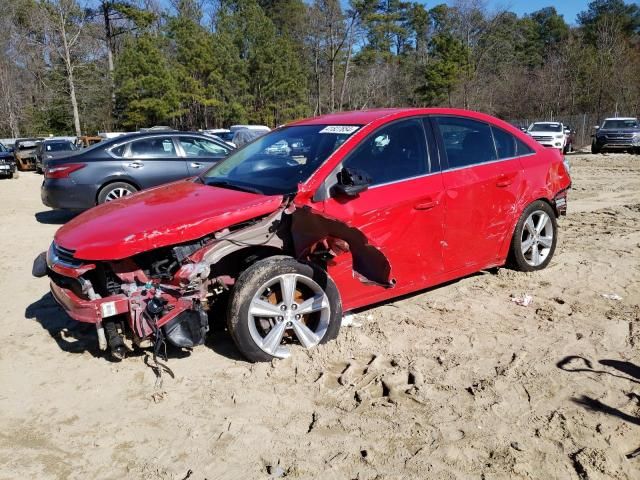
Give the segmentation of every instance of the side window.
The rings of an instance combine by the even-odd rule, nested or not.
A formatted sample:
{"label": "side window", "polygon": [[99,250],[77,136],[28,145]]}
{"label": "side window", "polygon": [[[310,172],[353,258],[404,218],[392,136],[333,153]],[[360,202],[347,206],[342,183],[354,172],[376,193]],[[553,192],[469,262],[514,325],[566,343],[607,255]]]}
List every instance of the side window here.
{"label": "side window", "polygon": [[123,144],[115,147],[109,150],[111,154],[117,157],[123,157],[126,149],[127,144]]}
{"label": "side window", "polygon": [[364,140],[356,150],[344,163],[344,167],[361,170],[367,173],[372,179],[372,185],[377,185],[422,175],[428,173],[428,156],[426,150],[426,142],[421,119],[411,119],[394,123],[375,132]]}
{"label": "side window", "polygon": [[129,157],[140,158],[168,158],[176,156],[175,148],[172,139],[169,137],[151,137],[131,142],[130,146]]}
{"label": "side window", "polygon": [[496,148],[497,150],[498,159],[512,158],[517,156],[516,149],[516,138],[512,135],[499,128],[492,126],[491,128],[492,130]]}
{"label": "side window", "polygon": [[192,157],[223,156],[227,154],[228,150],[212,141],[194,137],[177,137],[187,157]]}
{"label": "side window", "polygon": [[535,153],[535,151],[530,147],[520,140],[516,138],[516,151],[518,156],[521,156]]}
{"label": "side window", "polygon": [[496,152],[490,127],[484,123],[466,118],[449,116],[435,117],[444,143],[449,169],[458,168],[492,161],[497,159]]}

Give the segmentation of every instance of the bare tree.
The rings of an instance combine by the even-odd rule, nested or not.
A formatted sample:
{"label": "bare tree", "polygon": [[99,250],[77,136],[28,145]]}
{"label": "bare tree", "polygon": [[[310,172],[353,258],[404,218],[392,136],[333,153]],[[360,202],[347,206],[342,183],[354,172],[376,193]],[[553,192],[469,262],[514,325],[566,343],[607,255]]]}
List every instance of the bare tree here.
{"label": "bare tree", "polygon": [[39,15],[33,19],[32,29],[41,30],[42,34],[31,39],[45,50],[51,62],[60,61],[64,68],[69,98],[72,109],[74,128],[77,136],[81,136],[81,124],[76,93],[75,75],[76,69],[80,66],[90,57],[93,41],[86,34],[86,25],[85,10],[74,0],[41,0],[38,6]]}

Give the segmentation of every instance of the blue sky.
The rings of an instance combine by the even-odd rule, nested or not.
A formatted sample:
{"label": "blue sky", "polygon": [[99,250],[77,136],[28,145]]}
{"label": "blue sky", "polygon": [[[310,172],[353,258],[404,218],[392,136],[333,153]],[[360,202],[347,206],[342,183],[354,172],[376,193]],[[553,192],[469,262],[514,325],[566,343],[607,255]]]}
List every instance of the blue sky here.
{"label": "blue sky", "polygon": [[[563,15],[566,22],[571,25],[575,25],[577,22],[576,18],[578,13],[587,9],[590,0],[556,0],[555,2],[552,0],[486,0],[490,10],[507,10],[515,12],[520,16],[550,6],[554,6],[559,14]],[[437,0],[428,0],[424,2],[429,9],[442,1]],[[454,3],[453,0],[446,0],[448,4]],[[633,3],[633,1],[625,0],[629,3]]]}

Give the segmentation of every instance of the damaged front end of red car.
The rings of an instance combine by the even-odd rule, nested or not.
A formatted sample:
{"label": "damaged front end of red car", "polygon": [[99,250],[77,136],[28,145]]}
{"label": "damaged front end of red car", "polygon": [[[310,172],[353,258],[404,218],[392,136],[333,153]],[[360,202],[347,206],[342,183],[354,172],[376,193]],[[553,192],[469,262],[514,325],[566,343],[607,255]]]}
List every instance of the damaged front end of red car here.
{"label": "damaged front end of red car", "polygon": [[369,244],[361,232],[346,225],[313,212],[308,207],[298,208],[286,201],[275,212],[227,227],[195,240],[145,251],[121,260],[80,260],[73,251],[53,242],[48,252],[41,254],[34,263],[34,276],[49,276],[51,292],[58,304],[76,321],[95,324],[100,350],[108,350],[117,359],[123,359],[131,347],[159,347],[166,341],[177,347],[190,348],[204,343],[209,327],[209,315],[214,306],[224,302],[240,273],[256,261],[274,255],[287,255],[326,268],[338,254],[351,253],[353,260],[354,276],[365,283],[392,286],[389,263],[381,252]]}

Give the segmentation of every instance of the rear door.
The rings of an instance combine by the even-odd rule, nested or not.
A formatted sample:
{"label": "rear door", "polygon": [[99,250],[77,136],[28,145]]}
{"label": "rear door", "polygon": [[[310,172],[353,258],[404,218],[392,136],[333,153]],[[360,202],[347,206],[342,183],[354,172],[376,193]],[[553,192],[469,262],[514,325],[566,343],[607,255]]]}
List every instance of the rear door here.
{"label": "rear door", "polygon": [[444,247],[443,251],[444,267],[446,271],[469,270],[486,267],[498,261],[503,242],[509,241],[518,198],[523,187],[523,176],[521,164],[516,155],[515,137],[484,122],[468,118],[455,116],[436,116],[431,118],[435,131],[439,133],[439,141],[445,162],[442,177],[445,193]]}
{"label": "rear door", "polygon": [[176,145],[171,135],[157,135],[134,140],[125,147],[122,165],[125,173],[135,180],[141,188],[147,188],[173,181],[189,176],[185,158],[178,155]]}
{"label": "rear door", "polygon": [[180,153],[186,160],[186,164],[190,175],[199,175],[226,157],[231,150],[230,148],[219,143],[213,140],[197,136],[179,136],[175,138],[180,148]]}

